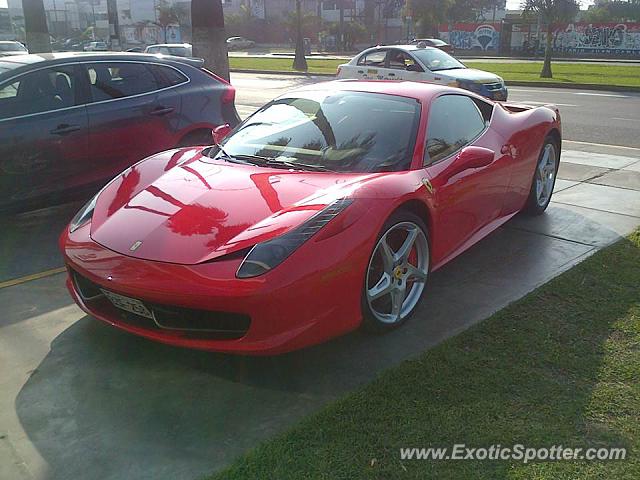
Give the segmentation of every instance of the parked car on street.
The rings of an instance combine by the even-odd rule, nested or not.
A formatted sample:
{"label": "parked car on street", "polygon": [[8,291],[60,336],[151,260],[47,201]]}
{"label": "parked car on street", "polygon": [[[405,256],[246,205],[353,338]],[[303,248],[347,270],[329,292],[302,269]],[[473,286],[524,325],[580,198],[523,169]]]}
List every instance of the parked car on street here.
{"label": "parked car on street", "polygon": [[254,46],[255,42],[247,39],[243,37],[231,37],[226,40],[228,50],[234,50],[250,48]]}
{"label": "parked car on street", "polygon": [[338,67],[337,78],[342,79],[397,80],[422,81],[463,88],[494,100],[507,100],[508,92],[503,79],[497,75],[480,70],[467,68],[464,64],[440,49],[419,44],[417,45],[379,46],[367,49],[357,55],[349,62]]}
{"label": "parked car on street", "polygon": [[442,40],[434,38],[417,38],[409,42],[413,45],[423,44],[426,46],[434,47],[444,51],[452,56],[454,53],[454,47],[447,43]]}
{"label": "parked car on street", "polygon": [[463,89],[418,82],[335,81],[305,87],[272,100],[229,133],[227,126],[216,129],[216,146],[172,150],[155,155],[125,170],[79,211],[59,241],[69,273],[67,285],[76,303],[88,313],[117,328],[167,344],[241,354],[276,354],[314,344],[362,326],[373,331],[387,331],[402,325],[418,309],[429,275],[522,211],[534,215],[543,214],[551,199],[560,158],[561,130],[559,111],[554,106],[534,107],[497,103]]}
{"label": "parked car on street", "polygon": [[200,60],[127,53],[109,53],[103,54],[68,52],[64,53],[14,56],[0,59],[0,209],[24,209],[46,205],[74,191],[93,190],[130,165],[151,154],[178,146],[211,144],[211,129],[224,124],[235,125],[240,121],[234,106],[235,90],[230,84],[203,68]]}
{"label": "parked car on street", "polygon": [[104,51],[108,51],[108,46],[106,42],[100,41],[93,41],[86,44],[83,48],[83,50],[89,52]]}
{"label": "parked car on street", "polygon": [[174,56],[183,57],[192,57],[192,45],[187,43],[182,44],[157,44],[148,46],[144,51],[145,53],[154,54],[170,55]]}
{"label": "parked car on street", "polygon": [[29,54],[28,50],[22,43],[15,41],[0,41],[0,57],[10,56],[15,55],[20,55]]}

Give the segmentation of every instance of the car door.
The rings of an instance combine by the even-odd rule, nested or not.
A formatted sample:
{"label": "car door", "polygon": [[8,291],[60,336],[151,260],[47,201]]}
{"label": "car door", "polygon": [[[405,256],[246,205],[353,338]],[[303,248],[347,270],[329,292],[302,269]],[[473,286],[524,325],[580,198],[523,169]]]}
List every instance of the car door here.
{"label": "car door", "polygon": [[386,65],[388,70],[386,74],[386,79],[392,79],[412,81],[424,81],[425,79],[424,69],[411,54],[399,49],[392,49],[388,51],[386,59]]}
{"label": "car door", "polygon": [[488,117],[480,109],[476,100],[464,95],[445,94],[438,97],[431,103],[428,121],[425,159],[426,171],[436,201],[438,218],[433,221],[439,226],[432,241],[434,263],[439,263],[464,248],[500,217],[510,174],[509,158],[501,153],[502,138],[488,127]]}
{"label": "car door", "polygon": [[87,107],[89,123],[89,154],[97,176],[104,179],[110,178],[134,163],[150,155],[176,146],[177,140],[174,128],[180,116],[180,98],[176,95],[162,95],[163,85],[148,64],[141,62],[115,61],[103,61],[83,64],[90,91],[91,101]]}
{"label": "car door", "polygon": [[355,70],[355,74],[350,76],[349,78],[359,78],[371,80],[381,80],[389,73],[386,67],[386,61],[387,49],[376,49],[363,54],[358,60],[357,65],[353,66],[351,70]]}
{"label": "car door", "polygon": [[0,86],[0,205],[14,204],[57,193],[88,183],[86,159],[87,155],[88,129],[87,113],[77,85],[78,69],[71,64],[38,69],[8,80]]}

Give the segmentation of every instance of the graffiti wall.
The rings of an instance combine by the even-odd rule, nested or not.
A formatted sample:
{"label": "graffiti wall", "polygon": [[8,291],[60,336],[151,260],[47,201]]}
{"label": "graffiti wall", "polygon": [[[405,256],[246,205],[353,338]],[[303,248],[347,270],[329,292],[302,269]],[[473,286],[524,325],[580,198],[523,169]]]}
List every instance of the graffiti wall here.
{"label": "graffiti wall", "polygon": [[441,39],[453,45],[456,50],[470,50],[495,51],[499,48],[500,36],[501,23],[486,23],[478,24],[461,23],[452,25],[439,25],[439,34]]}
{"label": "graffiti wall", "polygon": [[[572,23],[556,25],[553,29],[553,47],[555,52],[570,55],[601,55],[640,56],[640,23]],[[500,35],[505,35],[502,53],[517,52],[534,47],[540,50],[544,48],[546,37],[545,26],[538,32],[538,26],[526,24],[474,23],[463,23],[451,25],[440,25],[439,30],[440,38],[453,45],[456,50],[489,51],[500,52]]]}
{"label": "graffiti wall", "polygon": [[640,23],[626,23],[622,24],[606,23],[574,23],[560,26],[553,30],[554,40],[554,50],[565,53],[577,54],[586,53],[598,54],[609,53],[620,55],[640,55]]}

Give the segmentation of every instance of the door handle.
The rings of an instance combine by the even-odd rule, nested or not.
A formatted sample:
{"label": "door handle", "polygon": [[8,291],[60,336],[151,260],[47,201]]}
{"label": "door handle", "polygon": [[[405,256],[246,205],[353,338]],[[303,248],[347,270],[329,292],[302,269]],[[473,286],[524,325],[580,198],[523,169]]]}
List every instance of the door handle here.
{"label": "door handle", "polygon": [[160,116],[168,114],[174,111],[174,107],[165,107],[161,106],[152,110],[150,113],[152,115]]}
{"label": "door handle", "polygon": [[390,76],[395,76],[395,73],[391,72],[387,75]]}
{"label": "door handle", "polygon": [[77,125],[61,124],[54,129],[50,131],[51,134],[58,135],[65,135],[73,132],[78,131],[82,128],[81,127]]}

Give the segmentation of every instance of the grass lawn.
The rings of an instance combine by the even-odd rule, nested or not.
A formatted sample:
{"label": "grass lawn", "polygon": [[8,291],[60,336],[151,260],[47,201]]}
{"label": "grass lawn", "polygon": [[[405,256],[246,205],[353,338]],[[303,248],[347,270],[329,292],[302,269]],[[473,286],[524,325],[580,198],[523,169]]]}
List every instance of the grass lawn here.
{"label": "grass lawn", "polygon": [[[640,86],[640,66],[616,66],[582,63],[560,63],[552,64],[554,79],[540,79],[539,74],[542,66],[541,62],[496,63],[478,62],[464,62],[467,66],[496,73],[501,76],[507,81],[546,81],[581,84],[598,84],[622,86]],[[232,69],[246,69],[284,71],[292,71],[292,59],[274,58],[252,58],[230,57],[230,65]],[[309,73],[328,73],[335,74],[338,65],[345,62],[341,60],[328,60],[308,59]]]}
{"label": "grass lawn", "polygon": [[[636,234],[597,254],[478,325],[413,359],[381,374],[373,383],[335,402],[288,431],[263,444],[211,479],[487,479],[640,479],[640,230]],[[627,459],[614,461],[557,461],[526,463],[511,461],[400,461],[400,447],[448,447],[460,443],[475,447],[524,445],[531,447],[627,447]]]}

